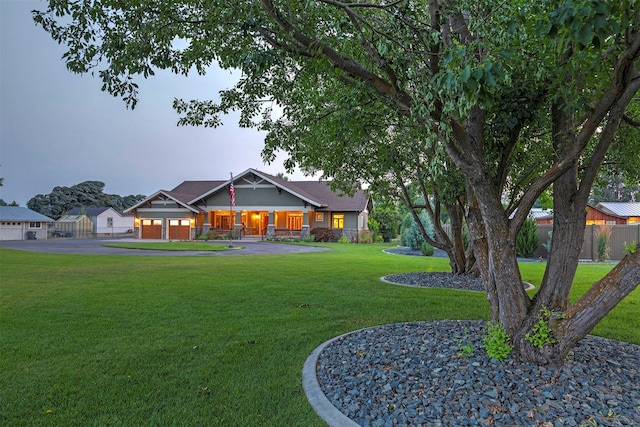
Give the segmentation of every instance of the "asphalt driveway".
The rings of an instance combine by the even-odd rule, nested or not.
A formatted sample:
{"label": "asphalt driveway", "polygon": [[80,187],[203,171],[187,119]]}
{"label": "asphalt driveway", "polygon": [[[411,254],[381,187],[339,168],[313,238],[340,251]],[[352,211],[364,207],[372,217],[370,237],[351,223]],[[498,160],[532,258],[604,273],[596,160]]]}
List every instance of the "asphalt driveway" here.
{"label": "asphalt driveway", "polygon": [[[233,241],[233,246],[242,246],[242,249],[223,251],[176,251],[142,250],[117,248],[102,246],[107,243],[126,242],[145,242],[137,239],[103,239],[99,238],[89,239],[59,239],[55,238],[44,240],[0,241],[0,248],[6,248],[32,252],[41,252],[67,254],[121,255],[164,256],[232,256],[272,254],[289,254],[294,253],[317,252],[328,250],[328,248],[276,243],[252,240]],[[229,246],[229,241],[208,241],[207,244]]]}

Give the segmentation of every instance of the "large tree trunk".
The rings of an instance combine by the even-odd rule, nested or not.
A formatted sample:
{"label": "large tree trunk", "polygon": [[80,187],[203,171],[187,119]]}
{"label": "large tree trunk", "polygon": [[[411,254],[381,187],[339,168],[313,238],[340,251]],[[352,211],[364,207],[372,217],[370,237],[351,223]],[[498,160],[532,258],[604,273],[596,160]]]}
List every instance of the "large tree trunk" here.
{"label": "large tree trunk", "polygon": [[449,215],[451,227],[451,241],[452,243],[450,251],[447,252],[449,256],[451,269],[453,274],[470,274],[469,270],[471,266],[468,262],[464,243],[463,226],[464,215],[461,207],[457,204],[453,204],[445,203],[445,208]]}

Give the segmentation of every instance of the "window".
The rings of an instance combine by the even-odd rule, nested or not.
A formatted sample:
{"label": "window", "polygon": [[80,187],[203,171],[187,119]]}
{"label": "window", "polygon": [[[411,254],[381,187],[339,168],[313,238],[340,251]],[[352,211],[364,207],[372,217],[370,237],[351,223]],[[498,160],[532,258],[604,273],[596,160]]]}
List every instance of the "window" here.
{"label": "window", "polygon": [[316,221],[318,222],[322,222],[323,220],[323,213],[316,213]]}
{"label": "window", "polygon": [[190,225],[190,221],[188,220],[180,220],[180,225],[183,226],[188,226]]}
{"label": "window", "polygon": [[113,227],[113,219],[112,217],[108,217],[107,220],[107,227]]}
{"label": "window", "polygon": [[41,229],[41,222],[30,222],[29,224],[29,228],[32,229]]}
{"label": "window", "polygon": [[336,229],[340,229],[344,228],[344,214],[334,214],[333,217],[333,228]]}
{"label": "window", "polygon": [[303,219],[302,214],[291,214],[289,215],[288,216],[288,229],[291,230],[301,230],[302,226],[302,221]]}

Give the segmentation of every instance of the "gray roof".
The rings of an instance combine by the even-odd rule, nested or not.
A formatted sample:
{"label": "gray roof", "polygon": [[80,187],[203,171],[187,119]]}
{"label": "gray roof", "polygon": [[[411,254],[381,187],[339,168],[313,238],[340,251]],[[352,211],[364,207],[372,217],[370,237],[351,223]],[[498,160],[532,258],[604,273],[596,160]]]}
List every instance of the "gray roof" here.
{"label": "gray roof", "polygon": [[595,206],[605,212],[622,217],[640,217],[640,202],[602,202]]}
{"label": "gray roof", "polygon": [[54,222],[54,220],[44,215],[34,211],[25,207],[5,206],[0,206],[0,220],[7,221],[29,221],[50,222]]}
{"label": "gray roof", "polygon": [[[235,182],[239,182],[244,176],[252,174],[272,183],[277,187],[294,195],[316,207],[317,210],[330,211],[361,212],[368,209],[370,204],[370,199],[364,190],[358,189],[353,196],[347,196],[331,190],[330,182],[324,181],[288,181],[266,173],[250,168],[234,177]],[[195,212],[200,210],[195,204],[200,200],[214,193],[227,188],[232,180],[185,181],[169,191],[165,190],[160,190],[124,212],[130,212],[161,195],[172,199]]]}
{"label": "gray roof", "polygon": [[75,207],[68,211],[67,215],[80,215],[83,210],[84,210],[84,214],[88,216],[97,216],[110,208],[108,207],[84,207],[86,208],[79,207]]}

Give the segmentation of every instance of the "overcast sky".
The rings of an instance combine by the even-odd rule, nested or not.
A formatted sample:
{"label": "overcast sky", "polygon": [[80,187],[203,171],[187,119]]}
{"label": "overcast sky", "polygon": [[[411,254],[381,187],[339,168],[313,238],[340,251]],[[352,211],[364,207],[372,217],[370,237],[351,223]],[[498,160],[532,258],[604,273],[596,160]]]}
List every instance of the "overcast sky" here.
{"label": "overcast sky", "polygon": [[[189,99],[217,99],[219,90],[231,87],[238,77],[227,71],[213,69],[204,77],[196,75],[187,77],[161,72],[147,80],[140,79],[139,101],[134,111],[127,110],[123,101],[100,90],[100,80],[89,75],[75,75],[67,70],[61,57],[65,49],[52,40],[46,32],[34,24],[30,10],[46,8],[46,2],[35,0],[0,0],[0,177],[4,178],[0,196],[7,204],[15,200],[22,206],[36,194],[48,194],[56,186],[71,186],[87,180],[104,181],[106,193],[123,195],[136,194],[149,195],[160,189],[169,190],[185,180],[228,179],[230,172],[237,174],[248,168],[255,168],[274,175],[285,170],[282,165],[283,155],[272,165],[264,165],[259,154],[263,147],[264,133],[237,127],[237,116],[224,117],[224,126],[215,129],[175,126],[179,117],[172,107],[174,97]],[[301,174],[288,175],[294,179],[305,179]]]}

